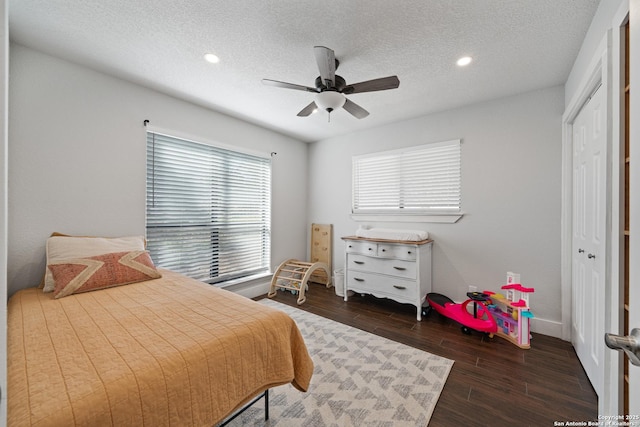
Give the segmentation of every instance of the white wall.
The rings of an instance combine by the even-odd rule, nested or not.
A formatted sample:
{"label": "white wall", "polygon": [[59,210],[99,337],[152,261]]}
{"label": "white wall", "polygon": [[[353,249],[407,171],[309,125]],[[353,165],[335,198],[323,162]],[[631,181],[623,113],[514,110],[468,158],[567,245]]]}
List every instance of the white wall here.
{"label": "white wall", "polygon": [[22,46],[10,44],[9,114],[9,229],[8,273],[9,295],[21,288],[38,285],[44,271],[44,243],[52,231],[74,234],[114,236],[145,233],[145,118],[158,128],[172,129],[208,140],[264,153],[278,152],[273,162],[272,263],[274,267],[286,258],[303,258],[306,253],[306,208],[299,196],[307,191],[306,165],[308,145],[296,140],[224,115],[38,52]]}
{"label": "white wall", "polygon": [[449,111],[314,143],[309,149],[309,222],[334,223],[334,267],[344,266],[342,236],[354,234],[359,224],[350,218],[351,188],[351,156],[451,139],[462,139],[462,208],[466,215],[455,224],[365,223],[385,227],[426,229],[435,241],[433,255],[433,290],[459,301],[465,300],[469,285],[477,285],[479,289],[497,291],[505,282],[507,270],[522,274],[522,284],[536,288],[531,300],[532,311],[537,318],[533,326],[536,331],[559,337],[561,333],[560,276],[561,118],[564,107],[563,86],[542,90]]}

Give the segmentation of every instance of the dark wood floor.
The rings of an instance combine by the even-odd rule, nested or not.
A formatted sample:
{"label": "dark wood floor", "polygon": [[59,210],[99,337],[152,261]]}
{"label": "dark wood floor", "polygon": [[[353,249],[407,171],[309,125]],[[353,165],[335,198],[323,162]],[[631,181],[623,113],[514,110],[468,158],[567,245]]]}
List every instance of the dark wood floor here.
{"label": "dark wood floor", "polygon": [[553,426],[555,421],[597,421],[597,397],[570,343],[551,337],[534,333],[529,350],[523,350],[498,337],[491,339],[477,331],[468,336],[461,333],[460,325],[434,312],[420,322],[415,318],[415,307],[369,296],[353,295],[346,304],[333,290],[311,283],[305,304],[297,307],[295,295],[279,291],[274,300],[423,350],[455,361],[430,422],[430,426]]}

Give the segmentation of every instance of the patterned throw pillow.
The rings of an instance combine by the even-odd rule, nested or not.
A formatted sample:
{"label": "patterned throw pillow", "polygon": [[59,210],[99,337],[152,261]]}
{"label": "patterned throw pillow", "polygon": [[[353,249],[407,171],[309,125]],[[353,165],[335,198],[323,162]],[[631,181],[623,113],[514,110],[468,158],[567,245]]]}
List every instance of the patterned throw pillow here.
{"label": "patterned throw pillow", "polygon": [[157,271],[147,251],[131,251],[110,253],[86,258],[73,258],[60,261],[47,265],[52,274],[55,285],[54,292],[55,299],[73,294],[144,281],[158,278],[162,275]]}
{"label": "patterned throw pillow", "polygon": [[[46,242],[46,262],[47,266],[60,263],[70,259],[92,257],[109,253],[130,251],[145,250],[145,240],[143,236],[129,236],[112,238],[106,237],[91,237],[69,236],[58,233],[54,233]],[[54,291],[54,281],[50,269],[46,267],[43,290],[45,292],[50,292]]]}

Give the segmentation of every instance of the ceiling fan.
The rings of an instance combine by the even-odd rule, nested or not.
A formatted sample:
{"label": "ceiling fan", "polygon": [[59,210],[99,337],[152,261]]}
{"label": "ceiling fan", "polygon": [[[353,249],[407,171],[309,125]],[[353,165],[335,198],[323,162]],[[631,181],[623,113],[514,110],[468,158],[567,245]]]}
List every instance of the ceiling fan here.
{"label": "ceiling fan", "polygon": [[300,111],[296,116],[305,117],[310,115],[319,109],[327,111],[330,117],[331,112],[341,107],[358,119],[366,118],[370,113],[352,101],[346,98],[345,95],[399,88],[399,82],[398,76],[390,76],[351,84],[347,84],[344,78],[335,74],[340,62],[335,58],[334,51],[324,46],[314,46],[314,53],[320,74],[315,81],[315,87],[310,87],[263,78],[262,83],[267,85],[316,93],[315,100]]}

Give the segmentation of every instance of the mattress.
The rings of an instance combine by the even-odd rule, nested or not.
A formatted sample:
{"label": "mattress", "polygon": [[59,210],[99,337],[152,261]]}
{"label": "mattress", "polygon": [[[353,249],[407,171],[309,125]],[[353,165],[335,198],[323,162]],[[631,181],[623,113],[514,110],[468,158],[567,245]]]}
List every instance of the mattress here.
{"label": "mattress", "polygon": [[314,369],[302,337],[294,321],[284,313],[243,297],[162,269],[163,278],[55,299],[51,294],[35,288],[24,289],[13,295],[8,304],[8,425],[13,426],[154,426],[171,425],[212,426],[267,388],[289,383],[301,391],[307,390]]}

